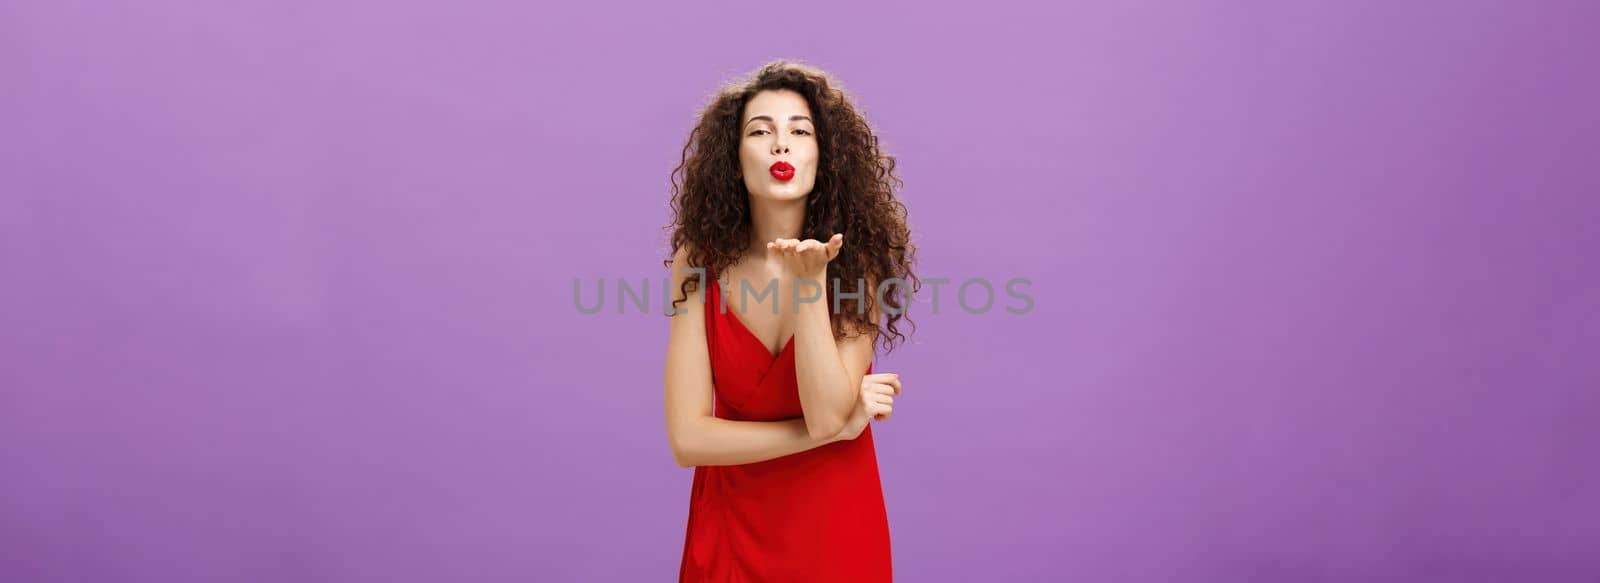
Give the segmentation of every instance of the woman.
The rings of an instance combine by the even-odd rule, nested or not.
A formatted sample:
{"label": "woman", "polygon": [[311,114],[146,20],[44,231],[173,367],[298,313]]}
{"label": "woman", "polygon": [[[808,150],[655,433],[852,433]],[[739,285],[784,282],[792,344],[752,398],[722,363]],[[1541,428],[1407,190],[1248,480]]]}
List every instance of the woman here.
{"label": "woman", "polygon": [[679,581],[890,581],[891,573],[889,532],[869,420],[888,420],[901,386],[895,374],[870,374],[877,342],[892,351],[908,298],[878,288],[881,281],[917,289],[904,205],[895,199],[894,158],[881,152],[875,134],[829,75],[809,66],[777,61],[760,68],[748,81],[725,88],[700,116],[673,174],[672,273],[674,296],[664,383],[666,424],[673,456],[681,467],[695,467]]}

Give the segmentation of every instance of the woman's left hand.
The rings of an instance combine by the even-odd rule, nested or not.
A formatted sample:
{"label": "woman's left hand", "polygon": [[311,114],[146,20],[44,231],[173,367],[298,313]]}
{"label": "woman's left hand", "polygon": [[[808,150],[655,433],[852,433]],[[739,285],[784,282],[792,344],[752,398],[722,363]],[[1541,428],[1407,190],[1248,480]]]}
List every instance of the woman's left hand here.
{"label": "woman's left hand", "polygon": [[782,274],[788,278],[806,278],[815,280],[819,285],[823,284],[822,280],[826,275],[826,265],[838,255],[843,243],[843,234],[835,234],[826,243],[812,239],[801,240],[795,239],[777,239],[767,244],[767,257],[770,262],[777,262]]}

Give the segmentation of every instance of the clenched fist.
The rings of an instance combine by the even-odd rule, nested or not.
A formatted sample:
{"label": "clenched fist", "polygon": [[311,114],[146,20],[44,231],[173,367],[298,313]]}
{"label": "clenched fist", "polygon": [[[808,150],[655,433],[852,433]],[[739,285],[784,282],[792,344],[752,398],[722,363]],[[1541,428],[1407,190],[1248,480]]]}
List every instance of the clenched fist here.
{"label": "clenched fist", "polygon": [[897,373],[876,373],[864,376],[855,406],[849,419],[835,440],[853,440],[863,432],[869,421],[887,421],[892,415],[893,398],[901,393],[902,386]]}

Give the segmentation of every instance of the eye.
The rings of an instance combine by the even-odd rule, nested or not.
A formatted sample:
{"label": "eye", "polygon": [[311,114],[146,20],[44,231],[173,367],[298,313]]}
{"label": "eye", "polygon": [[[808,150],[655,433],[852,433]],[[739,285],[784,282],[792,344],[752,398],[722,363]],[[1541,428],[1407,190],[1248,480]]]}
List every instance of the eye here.
{"label": "eye", "polygon": [[798,129],[794,130],[794,132],[800,135],[810,135],[810,132],[807,131],[802,129]]}

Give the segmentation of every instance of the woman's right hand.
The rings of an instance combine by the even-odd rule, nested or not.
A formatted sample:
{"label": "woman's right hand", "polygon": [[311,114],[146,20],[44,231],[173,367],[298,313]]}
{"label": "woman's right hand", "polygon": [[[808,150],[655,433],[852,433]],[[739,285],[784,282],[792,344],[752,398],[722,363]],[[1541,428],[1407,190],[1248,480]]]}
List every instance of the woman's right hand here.
{"label": "woman's right hand", "polygon": [[862,433],[870,421],[886,421],[892,416],[893,398],[901,392],[902,386],[897,374],[893,373],[876,373],[864,376],[853,411],[840,433],[835,437],[834,441],[853,440]]}

